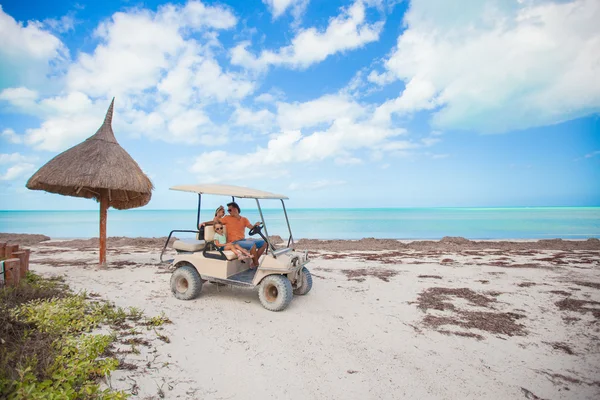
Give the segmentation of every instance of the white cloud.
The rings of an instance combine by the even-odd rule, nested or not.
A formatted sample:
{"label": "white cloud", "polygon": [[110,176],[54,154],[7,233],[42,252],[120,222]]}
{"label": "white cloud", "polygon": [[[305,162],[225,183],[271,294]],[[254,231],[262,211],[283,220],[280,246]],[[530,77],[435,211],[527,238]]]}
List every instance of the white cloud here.
{"label": "white cloud", "polygon": [[229,99],[240,99],[245,98],[248,94],[252,93],[255,87],[254,83],[246,80],[238,75],[230,73],[224,73],[218,63],[214,60],[207,60],[198,66],[194,72],[193,87],[197,88],[199,94],[211,95],[219,101],[223,102]]}
{"label": "white cloud", "polygon": [[[215,87],[224,87],[231,91],[227,86],[238,85],[233,79],[225,82],[219,67],[212,59],[209,46],[213,43],[210,37],[205,48],[194,39],[185,37],[190,33],[198,31],[204,32],[208,29],[228,29],[235,25],[236,19],[231,12],[220,7],[208,7],[199,2],[190,2],[183,6],[164,5],[155,13],[145,10],[135,10],[128,12],[117,12],[108,20],[100,24],[94,33],[101,41],[92,54],[83,53],[79,55],[77,62],[68,70],[68,85],[71,90],[81,90],[93,96],[106,96],[138,92],[156,86],[156,82],[160,81],[166,71],[173,73],[186,74],[186,83],[199,86],[208,90],[211,94],[215,94]],[[191,80],[197,74],[196,81]]]}
{"label": "white cloud", "polygon": [[342,95],[326,95],[316,99],[301,103],[277,103],[279,125],[284,129],[299,129],[305,127],[311,127],[323,123],[330,123],[336,119],[341,117],[345,117],[354,120],[366,114],[365,109],[349,97]]}
{"label": "white cloud", "polygon": [[97,131],[103,120],[92,119],[86,114],[78,114],[76,115],[68,115],[51,118],[43,122],[39,128],[27,129],[23,139],[24,143],[38,150],[56,151],[60,151],[79,142],[84,138],[90,136]]}
{"label": "white cloud", "polygon": [[37,157],[27,156],[25,156],[19,153],[13,153],[9,154],[3,153],[5,154],[0,154],[0,164],[21,163],[25,162],[29,162],[37,160]]}
{"label": "white cloud", "polygon": [[172,6],[174,20],[183,18],[183,23],[187,26],[197,29],[204,27],[216,29],[229,29],[233,27],[237,24],[237,19],[233,13],[225,6],[219,5],[206,6],[200,1],[189,1],[182,9],[176,6]]}
{"label": "white cloud", "polygon": [[45,81],[47,75],[53,71],[53,65],[61,63],[68,59],[68,51],[60,39],[45,30],[39,22],[31,21],[26,24],[19,23],[9,15],[5,13],[0,4],[0,60],[0,89],[13,86],[28,85],[38,85]]}
{"label": "white cloud", "polygon": [[155,85],[163,73],[169,66],[169,60],[177,55],[184,46],[184,40],[179,34],[177,24],[162,23],[156,20],[152,14],[146,11],[138,11],[131,13],[115,13],[111,20],[101,24],[96,31],[96,35],[101,41],[92,54],[84,53],[80,54],[77,61],[69,70],[67,78],[69,89],[83,91],[92,96],[107,96],[113,93],[117,96],[132,92],[141,91]]}
{"label": "white cloud", "polygon": [[376,72],[378,71],[371,71],[367,77],[368,81],[376,84],[382,86],[391,83],[398,79],[391,73],[387,72],[381,73]]}
{"label": "white cloud", "polygon": [[289,185],[289,190],[317,190],[336,186],[345,185],[347,181],[339,180],[321,180],[317,181],[303,183],[293,183]]}
{"label": "white cloud", "polygon": [[404,80],[406,88],[400,97],[386,103],[380,112],[383,117],[390,113],[402,113],[436,108],[432,124],[441,128],[462,129],[486,132],[499,132],[557,123],[600,111],[600,23],[600,3],[596,0],[503,2],[499,0],[471,1],[456,8],[454,3],[441,0],[413,0],[404,20],[407,29],[399,36],[397,46],[385,63],[385,71],[380,74],[375,72],[370,75],[371,82],[385,84],[394,79]]}
{"label": "white cloud", "polygon": [[[39,127],[26,129],[23,134],[16,135],[12,129],[2,133],[9,140],[19,141],[37,150],[54,151],[61,151],[94,134],[102,124],[110,100],[103,98],[94,101],[84,93],[72,92],[64,96],[51,97],[37,101],[30,111],[44,119]],[[226,136],[214,137],[214,125],[202,109],[186,108],[179,107],[174,110],[160,107],[157,111],[147,112],[133,108],[125,97],[121,102],[117,98],[113,119],[113,127],[119,140],[120,132],[140,132],[147,137],[171,143],[181,143],[213,145],[223,144],[226,140]]]}
{"label": "white cloud", "polygon": [[233,124],[241,126],[248,126],[263,130],[266,134],[274,126],[275,120],[275,114],[266,109],[255,111],[242,107],[238,107],[232,116]]}
{"label": "white cloud", "polygon": [[379,143],[371,146],[369,155],[372,162],[386,161],[390,156],[395,157],[405,157],[414,156],[416,149],[426,146],[425,144],[412,141],[413,140],[394,140],[396,141]]}
{"label": "white cloud", "polygon": [[364,162],[360,159],[355,157],[347,156],[345,157],[337,157],[334,162],[338,165],[356,165],[361,164]]}
{"label": "white cloud", "polygon": [[432,109],[436,106],[435,89],[429,82],[414,79],[407,84],[405,89],[401,96],[394,99],[389,100],[378,106],[374,114],[374,119],[383,123],[389,123],[393,113],[406,113],[418,110],[427,110]]}
{"label": "white cloud", "polygon": [[0,98],[11,101],[13,105],[23,107],[22,112],[33,114],[45,119],[39,127],[27,129],[24,134],[16,134],[12,129],[3,131],[3,135],[10,141],[23,143],[39,150],[58,151],[76,143],[80,140],[95,133],[102,123],[104,114],[109,103],[105,101],[95,105],[88,96],[79,92],[72,92],[67,95],[42,99],[31,100],[26,103],[23,102],[24,96],[13,96],[9,99],[0,94]]}
{"label": "white cloud", "polygon": [[32,101],[38,99],[38,94],[35,90],[31,90],[25,87],[17,87],[13,88],[8,88],[0,92],[0,99],[12,102],[27,101]]}
{"label": "white cloud", "polygon": [[5,181],[13,180],[29,174],[34,171],[35,167],[33,164],[25,163],[19,163],[10,167],[2,174],[0,174],[0,180]]}
{"label": "white cloud", "polygon": [[589,153],[584,156],[584,158],[590,158],[600,155],[600,151],[595,151],[590,153]]}
{"label": "white cloud", "polygon": [[203,180],[202,181],[207,183],[222,182],[225,176],[228,181],[243,181],[261,178],[268,176],[271,178],[275,178],[287,175],[289,172],[280,165],[268,163],[253,157],[260,157],[261,154],[232,154],[220,150],[215,151],[206,152],[197,157],[190,170]]}
{"label": "white cloud", "polygon": [[275,134],[271,135],[266,145],[258,146],[255,151],[247,154],[238,154],[222,151],[213,151],[204,153],[197,157],[190,170],[201,180],[210,180],[219,175],[225,175],[231,179],[241,181],[269,176],[284,176],[289,174],[288,168],[294,165],[305,165],[331,159],[336,165],[345,166],[361,164],[363,160],[355,155],[359,152],[366,153],[373,161],[381,160],[385,156],[406,156],[412,154],[415,149],[432,146],[441,139],[434,137],[428,137],[415,142],[406,136],[406,130],[396,127],[388,120],[376,119],[374,113],[376,109],[373,105],[361,105],[345,94],[331,94],[305,102],[286,103],[282,102],[276,103],[278,113],[274,114],[267,110],[252,111],[239,106],[232,119],[238,123],[256,127],[267,126],[276,116],[276,124],[281,129]]}
{"label": "white cloud", "polygon": [[169,131],[177,137],[184,137],[192,135],[196,132],[199,127],[209,122],[210,121],[206,114],[200,110],[187,110],[184,112],[179,114],[176,118],[172,119],[168,122]]}
{"label": "white cloud", "polygon": [[420,141],[426,146],[431,146],[441,141],[442,140],[438,138],[428,137],[426,138],[424,138]]}
{"label": "white cloud", "polygon": [[255,152],[248,154],[232,154],[221,151],[215,151],[201,154],[189,170],[203,180],[209,180],[215,176],[224,174],[232,179],[242,180],[268,176],[282,176],[289,172],[284,168],[294,163],[311,163],[338,158],[342,155],[346,156],[357,150],[365,148],[380,148],[389,151],[412,148],[418,146],[405,141],[395,141],[396,136],[404,134],[404,130],[384,127],[372,124],[368,121],[358,122],[345,118],[337,118],[327,130],[318,131],[305,135],[298,130],[292,130],[273,135],[265,147],[258,147]]}
{"label": "white cloud", "polygon": [[18,144],[22,143],[23,140],[21,136],[15,133],[16,132],[12,129],[8,128],[2,131],[2,135],[5,139],[7,141],[10,143],[14,144]]}
{"label": "white cloud", "polygon": [[56,82],[65,86],[56,90],[59,95],[52,97],[41,95],[27,87],[12,87],[1,92],[0,98],[21,112],[38,116],[43,120],[39,127],[26,130],[23,134],[16,135],[12,129],[3,136],[9,139],[23,138],[24,143],[38,149],[59,151],[93,134],[102,122],[102,117],[112,97],[117,97],[114,123],[115,131],[139,135],[174,143],[200,143],[210,145],[222,144],[227,138],[227,129],[219,126],[219,139],[214,138],[215,125],[204,108],[215,103],[237,102],[253,92],[256,84],[242,75],[223,70],[215,58],[214,50],[221,47],[216,31],[234,27],[238,20],[228,8],[221,6],[208,6],[196,0],[182,5],[165,4],[155,12],[138,8],[116,13],[110,18],[99,24],[94,34],[100,43],[89,53],[82,52],[67,69],[63,80]]}
{"label": "white cloud", "polygon": [[58,18],[46,19],[42,22],[47,26],[58,33],[64,33],[69,31],[74,30],[75,24],[75,19],[73,14],[68,14]]}
{"label": "white cloud", "polygon": [[36,102],[39,96],[37,92],[29,89],[25,87],[16,87],[14,88],[7,88],[0,92],[0,99],[9,103],[16,108],[26,112],[35,108]]}
{"label": "white cloud", "polygon": [[309,2],[309,0],[263,0],[263,3],[267,5],[273,15],[273,18],[276,19],[283,15],[288,9],[292,10],[291,12],[295,20],[298,21],[304,13]]}
{"label": "white cloud", "polygon": [[383,27],[383,21],[372,23],[366,22],[366,2],[362,0],[356,0],[352,5],[342,10],[341,14],[330,20],[328,26],[323,32],[313,28],[301,29],[292,40],[290,45],[275,51],[265,50],[257,57],[248,51],[249,42],[242,42],[231,50],[231,62],[249,69],[264,70],[270,65],[281,65],[301,69],[324,60],[329,56],[341,52],[356,49],[379,39],[379,35]]}
{"label": "white cloud", "polygon": [[92,101],[85,93],[74,91],[62,96],[48,97],[38,102],[40,111],[50,115],[58,114],[63,115],[75,115],[87,112],[90,110],[93,105]]}
{"label": "white cloud", "polygon": [[255,97],[254,101],[256,102],[267,103],[273,103],[277,101],[281,101],[285,98],[285,94],[282,90],[278,89],[271,89],[269,92],[263,93],[256,97]]}
{"label": "white cloud", "polygon": [[276,98],[273,94],[269,93],[263,93],[255,98],[256,103],[257,102],[270,103],[274,102],[276,99]]}

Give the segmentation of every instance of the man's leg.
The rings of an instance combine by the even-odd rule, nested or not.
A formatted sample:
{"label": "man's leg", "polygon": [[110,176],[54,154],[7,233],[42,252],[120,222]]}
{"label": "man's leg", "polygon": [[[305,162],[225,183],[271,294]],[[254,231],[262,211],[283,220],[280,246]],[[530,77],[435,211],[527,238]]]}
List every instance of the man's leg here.
{"label": "man's leg", "polygon": [[240,245],[241,247],[249,250],[253,260],[254,265],[258,267],[258,260],[260,256],[265,251],[262,248],[262,252],[257,251],[256,243],[257,242],[249,239],[244,239],[246,240],[240,240],[233,243]]}
{"label": "man's leg", "polygon": [[265,241],[264,244],[258,249],[257,254],[257,261],[263,253],[264,253],[267,248],[267,244]]}

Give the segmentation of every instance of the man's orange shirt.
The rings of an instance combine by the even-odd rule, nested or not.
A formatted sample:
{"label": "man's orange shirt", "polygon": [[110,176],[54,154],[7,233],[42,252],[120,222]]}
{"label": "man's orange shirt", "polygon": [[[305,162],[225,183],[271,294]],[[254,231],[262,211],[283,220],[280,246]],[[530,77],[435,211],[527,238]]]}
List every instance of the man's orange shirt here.
{"label": "man's orange shirt", "polygon": [[227,239],[228,243],[230,243],[239,240],[243,240],[245,237],[245,229],[250,223],[248,219],[244,217],[242,217],[239,219],[229,215],[222,218],[221,219],[222,224],[227,226]]}

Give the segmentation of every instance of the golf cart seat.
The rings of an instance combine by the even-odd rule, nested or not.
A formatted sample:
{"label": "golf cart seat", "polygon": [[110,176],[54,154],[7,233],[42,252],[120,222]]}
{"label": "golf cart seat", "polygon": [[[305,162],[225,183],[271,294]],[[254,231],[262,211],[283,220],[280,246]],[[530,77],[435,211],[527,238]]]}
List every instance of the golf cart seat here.
{"label": "golf cart seat", "polygon": [[203,250],[205,246],[205,240],[185,239],[181,239],[173,242],[173,247],[175,250],[187,252],[194,252]]}
{"label": "golf cart seat", "polygon": [[[215,233],[214,226],[210,225],[205,227],[204,234],[204,242],[212,244],[214,241],[214,237]],[[226,257],[228,261],[232,260],[237,259],[237,255],[234,252],[226,250],[221,251]],[[217,256],[221,256],[221,252],[216,249],[216,244],[213,250],[205,251],[205,254]],[[227,227],[223,226],[223,233],[226,237],[226,228]]]}

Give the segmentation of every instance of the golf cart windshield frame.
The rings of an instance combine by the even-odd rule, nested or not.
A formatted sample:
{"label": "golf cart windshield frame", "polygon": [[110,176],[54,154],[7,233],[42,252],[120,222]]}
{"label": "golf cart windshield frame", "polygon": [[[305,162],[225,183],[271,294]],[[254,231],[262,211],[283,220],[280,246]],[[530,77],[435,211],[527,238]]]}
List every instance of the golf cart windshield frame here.
{"label": "golf cart windshield frame", "polygon": [[[274,246],[270,241],[267,227],[260,203],[259,199],[255,197],[255,199],[265,233],[264,238],[267,242],[272,251],[276,250]],[[283,209],[289,234],[289,237],[287,247],[294,243],[293,236],[291,229],[287,212],[284,201],[284,199],[280,199]],[[199,198],[198,202],[197,223],[198,229],[200,229],[201,198],[202,194],[198,193]],[[231,196],[233,203],[235,200],[235,196]]]}
{"label": "golf cart windshield frame", "polygon": [[[172,230],[169,235],[161,253],[160,257],[160,261],[163,262],[162,258],[171,237],[174,232],[184,232],[200,234],[201,230],[200,224],[202,223],[200,218],[201,214],[202,193],[198,193],[197,225],[196,223],[197,230]],[[261,206],[258,198],[254,198],[255,199],[261,219],[262,224],[265,232],[264,236],[261,234],[273,252],[277,252],[274,246],[270,241],[267,228]],[[281,202],[283,209],[289,234],[289,240],[288,238],[287,248],[289,249],[294,243],[293,235],[291,229],[287,212],[283,198],[278,198]],[[235,196],[231,196],[233,202],[235,200]],[[253,198],[244,196],[243,198]]]}

